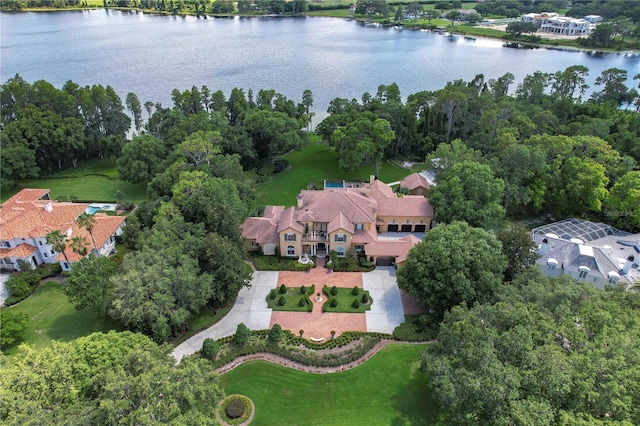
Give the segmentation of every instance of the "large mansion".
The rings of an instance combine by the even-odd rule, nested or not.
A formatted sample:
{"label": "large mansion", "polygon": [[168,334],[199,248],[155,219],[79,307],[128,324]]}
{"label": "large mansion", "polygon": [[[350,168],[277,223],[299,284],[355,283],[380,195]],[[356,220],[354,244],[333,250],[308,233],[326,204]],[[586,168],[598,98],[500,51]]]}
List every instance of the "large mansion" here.
{"label": "large mansion", "polygon": [[[303,190],[297,197],[297,207],[266,206],[262,217],[248,217],[241,227],[248,251],[261,251],[266,255],[277,255],[288,257],[298,257],[303,254],[323,256],[334,250],[342,257],[349,249],[365,253],[371,261],[385,261],[399,265],[404,261],[409,250],[420,240],[409,234],[401,239],[378,238],[383,234],[395,235],[399,232],[408,233],[422,233],[429,229],[434,210],[425,195],[407,195],[400,197],[386,184],[372,177],[368,183],[345,183],[336,187],[327,185],[321,190]],[[428,190],[428,184],[424,178],[415,174],[403,181],[417,191]]]}
{"label": "large mansion", "polygon": [[[69,243],[70,239],[76,236],[84,237],[87,254],[102,256],[110,254],[115,248],[115,237],[122,233],[125,217],[121,216],[110,216],[100,213],[93,214],[95,220],[91,234],[77,223],[77,218],[88,209],[90,204],[51,201],[48,189],[23,189],[0,206],[0,268],[7,270],[19,270],[18,260],[26,261],[33,268],[44,263],[60,263],[63,270],[70,270],[70,264],[79,260],[83,257],[72,250]],[[61,231],[67,238],[67,246],[63,253],[56,252],[52,246],[47,244],[47,235],[53,231]]]}

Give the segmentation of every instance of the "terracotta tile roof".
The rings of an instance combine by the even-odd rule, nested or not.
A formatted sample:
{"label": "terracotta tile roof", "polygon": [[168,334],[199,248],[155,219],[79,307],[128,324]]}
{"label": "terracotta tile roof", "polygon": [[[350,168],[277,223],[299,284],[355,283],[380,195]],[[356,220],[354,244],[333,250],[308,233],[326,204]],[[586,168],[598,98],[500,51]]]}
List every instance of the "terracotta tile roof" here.
{"label": "terracotta tile roof", "polygon": [[400,181],[400,186],[412,190],[422,187],[427,189],[431,188],[426,178],[418,173],[413,173]]}
{"label": "terracotta tile roof", "polygon": [[11,249],[6,248],[0,249],[0,258],[27,258],[33,254],[37,249],[37,248],[28,244],[21,244],[16,247]]}
{"label": "terracotta tile roof", "polygon": [[366,256],[392,256],[396,258],[396,263],[406,260],[406,257],[411,248],[421,241],[413,235],[410,235],[397,240],[382,240],[366,244],[365,249]]}
{"label": "terracotta tile roof", "polygon": [[55,202],[55,201],[36,199],[49,191],[47,190],[23,190],[2,205],[0,212],[0,239],[9,240],[17,238],[41,238],[53,230],[59,230],[66,232],[71,226],[76,218],[87,208],[88,204]]}
{"label": "terracotta tile roof", "polygon": [[289,207],[283,211],[278,222],[277,231],[278,233],[289,228],[293,229],[299,232],[303,232],[304,228],[302,224],[298,222],[298,213],[294,207]]}
{"label": "terracotta tile roof", "polygon": [[301,192],[303,203],[300,213],[300,219],[304,222],[308,218],[315,222],[319,222],[330,223],[341,211],[351,223],[369,223],[374,221],[375,216],[377,209],[376,201],[367,194],[368,190],[360,188],[332,188],[319,191],[307,190]]}
{"label": "terracotta tile roof", "polygon": [[379,209],[378,215],[383,216],[388,216],[411,217],[424,216],[433,217],[433,209],[426,197],[418,195],[407,195],[399,199],[383,199],[378,201]]}
{"label": "terracotta tile roof", "polygon": [[281,215],[284,210],[284,206],[266,206],[262,217],[248,217],[242,225],[242,236],[247,239],[254,239],[258,244],[275,243],[279,243],[279,237],[276,229]]}
{"label": "terracotta tile roof", "polygon": [[[109,216],[98,212],[94,216],[95,222],[92,230],[93,238],[98,249],[102,247],[124,222],[125,216]],[[67,241],[69,243],[71,239],[76,236],[81,236],[85,238],[87,242],[86,246],[89,253],[93,248],[93,242],[89,232],[74,222],[72,226],[72,231]],[[82,258],[72,250],[68,245],[65,252],[69,261],[77,261]],[[59,261],[64,260],[64,256],[60,253],[56,259]]]}
{"label": "terracotta tile roof", "polygon": [[352,234],[354,233],[354,226],[345,216],[342,212],[339,212],[337,216],[333,220],[328,223],[327,228],[327,232],[330,233],[340,229],[347,231]]}
{"label": "terracotta tile roof", "polygon": [[379,180],[375,180],[371,185],[371,196],[378,201],[382,199],[397,199],[398,197],[391,187]]}
{"label": "terracotta tile roof", "polygon": [[372,227],[367,230],[357,230],[353,233],[352,240],[353,244],[364,244],[376,241],[377,239],[377,234],[376,229]]}

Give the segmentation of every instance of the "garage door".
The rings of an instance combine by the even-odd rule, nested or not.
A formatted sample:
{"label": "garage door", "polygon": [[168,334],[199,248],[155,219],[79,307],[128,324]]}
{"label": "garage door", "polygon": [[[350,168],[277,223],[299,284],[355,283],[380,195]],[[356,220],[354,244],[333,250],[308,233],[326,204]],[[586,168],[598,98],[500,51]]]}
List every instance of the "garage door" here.
{"label": "garage door", "polygon": [[412,230],[413,225],[411,224],[403,224],[401,227],[401,231],[404,232],[411,232]]}
{"label": "garage door", "polygon": [[426,232],[426,224],[418,224],[420,225],[415,225],[415,232]]}
{"label": "garage door", "polygon": [[381,256],[376,259],[376,266],[393,266],[395,258],[390,256]]}
{"label": "garage door", "polygon": [[398,232],[398,224],[389,224],[388,227],[388,232]]}

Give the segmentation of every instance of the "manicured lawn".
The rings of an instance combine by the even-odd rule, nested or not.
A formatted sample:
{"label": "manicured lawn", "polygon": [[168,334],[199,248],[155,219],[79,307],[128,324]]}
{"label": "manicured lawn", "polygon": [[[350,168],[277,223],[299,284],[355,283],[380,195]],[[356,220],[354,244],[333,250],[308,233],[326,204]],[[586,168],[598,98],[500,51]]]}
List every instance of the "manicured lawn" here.
{"label": "manicured lawn", "polygon": [[[338,166],[337,153],[329,149],[327,145],[321,142],[313,141],[300,151],[292,151],[285,157],[292,166],[282,173],[275,174],[270,182],[259,185],[256,189],[256,198],[253,205],[278,205],[291,206],[296,204],[296,196],[301,190],[306,189],[310,183],[314,183],[318,189],[322,188],[324,179],[331,180],[363,180],[368,181],[370,175],[374,174],[375,169],[373,164],[366,165],[352,172],[342,172]],[[387,183],[400,180],[413,172],[423,170],[418,164],[413,170],[402,169],[383,160],[380,165],[379,179]]]}
{"label": "manicured lawn", "polygon": [[[356,296],[352,294],[352,288],[336,287],[337,294],[333,295],[331,292],[332,289],[325,285],[322,291],[329,297],[323,306],[323,312],[350,313],[363,313],[371,308],[371,305],[373,301],[368,291],[361,288]],[[362,303],[362,297],[366,294],[368,302],[366,303]],[[359,303],[359,307],[355,308],[352,304],[357,299]],[[337,302],[337,306],[333,307],[331,302],[335,299]]]}
{"label": "manicured lawn", "polygon": [[133,184],[99,175],[89,175],[80,177],[40,179],[27,179],[19,180],[19,188],[11,188],[2,191],[2,202],[23,188],[47,188],[51,190],[50,195],[52,199],[56,199],[60,196],[74,196],[83,201],[112,202],[116,201],[116,193],[119,189],[125,196],[125,201],[136,203],[147,200],[146,189],[146,183],[137,184]]}
{"label": "manicured lawn", "polygon": [[426,386],[428,377],[419,370],[419,353],[426,345],[391,344],[384,348],[370,360],[352,370],[331,374],[316,374],[306,373],[262,361],[254,361],[239,366],[220,377],[221,385],[227,394],[239,393],[250,397],[256,405],[256,414],[252,425],[375,425],[437,425],[438,410]]}
{"label": "manicured lawn", "polygon": [[[283,258],[277,256],[267,256],[257,252],[249,252],[250,258],[257,270],[264,271],[303,271],[306,269],[306,265],[301,265],[297,259]],[[318,263],[314,263],[312,267],[316,267]]]}
{"label": "manicured lawn", "polygon": [[[102,319],[88,311],[77,311],[68,301],[59,282],[44,282],[33,295],[17,305],[7,308],[2,308],[2,311],[9,310],[18,313],[25,313],[28,317],[26,327],[22,342],[29,344],[38,349],[49,346],[52,340],[69,341],[96,332],[106,332],[110,330],[122,330],[121,326],[109,319]],[[3,353],[13,357],[18,351],[19,343],[3,348]]]}
{"label": "manicured lawn", "polygon": [[[301,294],[301,287],[286,287],[286,293],[284,294],[280,292],[280,288],[279,286],[271,292],[267,297],[268,308],[269,307],[276,311],[312,312],[311,311],[313,305],[309,299],[314,293],[315,289],[315,285],[305,286],[305,291]],[[279,302],[281,297],[284,297],[285,304],[280,306]],[[304,306],[299,305],[301,299],[305,299]],[[271,299],[273,294],[275,294],[275,298]]]}

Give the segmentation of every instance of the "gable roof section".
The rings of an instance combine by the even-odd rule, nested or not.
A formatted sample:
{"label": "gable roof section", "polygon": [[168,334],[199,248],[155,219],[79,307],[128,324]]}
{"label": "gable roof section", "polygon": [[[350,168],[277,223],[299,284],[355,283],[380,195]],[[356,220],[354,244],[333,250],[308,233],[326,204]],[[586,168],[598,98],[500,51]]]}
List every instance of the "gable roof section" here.
{"label": "gable roof section", "polygon": [[331,233],[339,229],[342,229],[352,234],[354,233],[354,226],[345,216],[342,212],[339,212],[337,216],[328,224],[327,229],[327,233]]}
{"label": "gable roof section", "polygon": [[284,206],[266,206],[262,217],[249,217],[242,223],[242,237],[249,239],[254,239],[258,244],[279,243],[279,237],[277,231],[277,225],[284,210]]}
{"label": "gable roof section", "polygon": [[319,191],[307,190],[301,191],[301,195],[303,204],[299,210],[300,214],[299,219],[304,222],[308,221],[329,223],[341,212],[351,223],[369,223],[374,220],[377,209],[377,204],[375,200],[366,195],[366,190],[359,188],[333,188]]}
{"label": "gable roof section", "polygon": [[422,187],[428,189],[430,188],[428,181],[425,177],[418,173],[413,173],[400,181],[400,186],[412,190]]}
{"label": "gable roof section", "polygon": [[298,213],[294,207],[289,207],[283,211],[278,222],[277,229],[278,233],[282,231],[290,228],[294,230],[299,232],[303,232],[304,228],[297,220]]}

